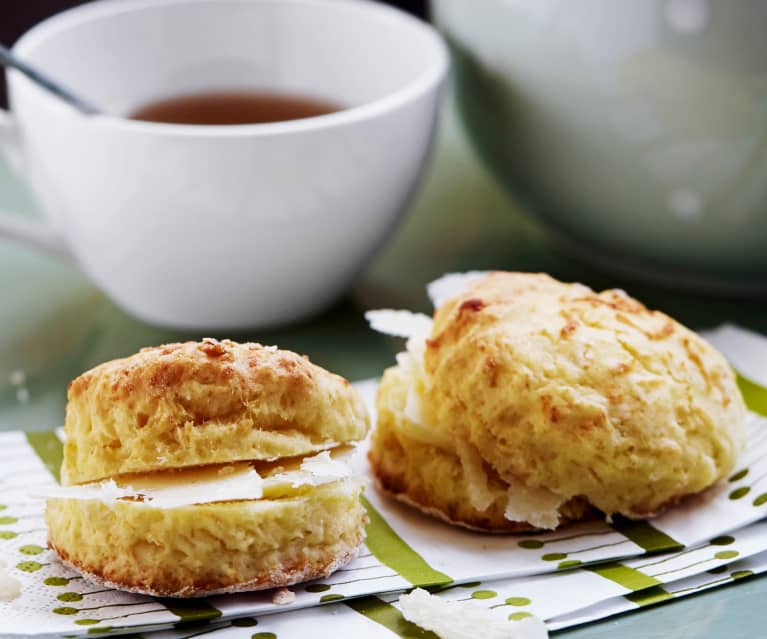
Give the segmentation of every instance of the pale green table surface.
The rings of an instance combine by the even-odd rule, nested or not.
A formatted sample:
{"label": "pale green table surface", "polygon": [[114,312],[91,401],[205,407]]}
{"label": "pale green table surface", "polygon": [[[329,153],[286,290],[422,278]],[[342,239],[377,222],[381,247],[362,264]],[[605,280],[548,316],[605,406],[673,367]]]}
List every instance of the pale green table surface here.
{"label": "pale green table surface", "polygon": [[[378,375],[392,361],[399,344],[369,331],[361,314],[366,307],[400,307],[429,311],[423,284],[446,271],[494,268],[548,272],[561,279],[582,281],[596,288],[618,286],[697,329],[714,326],[724,321],[736,322],[767,334],[767,301],[685,294],[610,277],[558,252],[538,225],[529,219],[491,180],[468,145],[451,107],[444,114],[433,162],[408,216],[347,297],[321,316],[300,325],[274,330],[212,335],[274,344],[308,354],[312,360],[354,380]],[[119,310],[73,268],[25,248],[0,241],[0,429],[48,430],[62,423],[67,382],[85,369],[108,359],[129,354],[143,346],[203,336],[160,329],[138,322]],[[610,638],[751,639],[767,635],[767,579],[757,577],[722,589],[559,634],[563,637],[582,639]],[[4,166],[0,164],[0,208],[33,216],[34,206],[29,196]]]}

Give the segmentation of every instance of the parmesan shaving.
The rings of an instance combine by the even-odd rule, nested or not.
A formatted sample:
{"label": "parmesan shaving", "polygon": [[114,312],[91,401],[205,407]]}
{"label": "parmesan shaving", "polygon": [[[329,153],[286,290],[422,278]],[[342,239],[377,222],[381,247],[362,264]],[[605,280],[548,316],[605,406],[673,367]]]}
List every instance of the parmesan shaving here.
{"label": "parmesan shaving", "polygon": [[[425,315],[403,310],[384,309],[369,311],[364,315],[373,329],[383,333],[407,339],[405,350],[397,354],[396,358],[398,366],[408,381],[408,389],[403,412],[405,419],[398,423],[404,434],[421,443],[451,449],[452,444],[450,435],[443,430],[433,426],[427,417],[424,408],[424,395],[429,383],[425,370],[426,340],[431,336],[433,328],[433,319]],[[498,495],[494,495],[490,497],[490,504]],[[480,495],[481,489],[475,495]]]}
{"label": "parmesan shaving", "polygon": [[[351,475],[351,470],[350,466],[342,461],[333,459],[327,450],[312,457],[306,459],[301,463],[300,470],[296,473],[292,483],[293,487],[298,487],[302,485],[311,485],[315,486],[325,483],[329,483],[350,477]],[[278,475],[273,478],[277,480],[280,476]],[[271,478],[265,481],[268,484]]]}
{"label": "parmesan shaving", "polygon": [[172,508],[199,503],[206,503],[231,500],[258,499],[263,493],[263,480],[255,470],[249,469],[232,473],[223,477],[193,481],[179,485],[161,485],[156,488],[135,487],[149,505],[160,508]]}
{"label": "parmesan shaving", "polygon": [[406,351],[399,354],[398,361],[404,360],[406,372],[410,373],[413,384],[419,384],[424,387],[426,385],[425,362],[426,338],[420,337],[410,337],[406,343]]}
{"label": "parmesan shaving", "polygon": [[487,271],[470,271],[462,273],[448,273],[435,280],[427,285],[427,293],[435,308],[439,307],[448,299],[465,291],[474,283],[486,275]]}
{"label": "parmesan shaving", "polygon": [[246,465],[222,473],[219,469],[201,469],[193,475],[189,472],[149,475],[133,477],[124,485],[119,485],[112,479],[90,484],[68,487],[54,487],[35,494],[40,497],[86,500],[97,500],[107,504],[128,498],[137,499],[144,505],[160,508],[172,508],[187,505],[233,500],[256,499],[263,495],[263,480],[258,473]]}
{"label": "parmesan shaving", "polygon": [[423,407],[420,394],[414,384],[411,384],[408,389],[405,406],[403,411],[404,415],[409,421],[419,425],[425,425],[425,419],[423,413]]}
{"label": "parmesan shaving", "polygon": [[296,594],[292,591],[287,588],[278,588],[273,594],[272,599],[272,603],[276,605],[288,605],[292,603],[296,600]]}
{"label": "parmesan shaving", "polygon": [[441,429],[436,428],[427,424],[421,424],[411,421],[402,424],[404,434],[410,438],[422,444],[439,447],[448,450],[452,450],[452,439],[448,433]]}
{"label": "parmesan shaving", "polygon": [[426,340],[431,333],[431,326],[427,334],[422,336],[416,335],[409,338],[406,343],[406,350],[412,359],[413,364],[417,369],[422,376],[424,369],[424,362],[426,347]]}
{"label": "parmesan shaving", "polygon": [[398,603],[404,617],[409,621],[426,630],[434,632],[442,639],[473,639],[480,635],[485,639],[546,639],[549,633],[541,620],[533,616],[514,621],[506,620],[493,614],[490,610],[471,602],[449,601],[433,595],[420,588],[408,594],[401,595]]}
{"label": "parmesan shaving", "polygon": [[365,313],[365,317],[373,330],[392,336],[406,338],[416,337],[425,340],[430,334],[432,326],[432,319],[427,315],[404,310],[380,309],[382,310],[372,310]]}
{"label": "parmesan shaving", "polygon": [[101,482],[67,487],[55,486],[35,492],[32,496],[44,498],[57,498],[87,500],[97,500],[105,503],[136,495],[136,491],[129,487],[121,487],[116,484],[114,480],[110,479]]}
{"label": "parmesan shaving", "polygon": [[486,510],[502,493],[496,490],[492,490],[489,484],[489,479],[483,465],[483,461],[477,449],[470,443],[456,437],[454,444],[464,472],[470,502],[473,508],[481,512]]}
{"label": "parmesan shaving", "polygon": [[0,560],[0,601],[9,601],[18,597],[21,592],[21,582],[17,579],[11,576],[7,570],[5,563]]}
{"label": "parmesan shaving", "polygon": [[405,419],[397,423],[408,437],[427,445],[433,445],[448,449],[452,448],[450,436],[442,429],[437,428],[430,422],[425,413],[423,400],[428,381],[425,371],[424,359],[426,347],[426,337],[413,336],[406,341],[406,351],[397,354],[397,363],[408,381],[408,386],[405,405],[403,411]]}
{"label": "parmesan shaving", "polygon": [[537,528],[554,530],[560,523],[559,508],[565,500],[561,497],[550,491],[540,488],[532,488],[516,485],[510,487],[508,491],[508,500],[504,515],[507,520],[518,522],[527,522]]}
{"label": "parmesan shaving", "polygon": [[423,404],[423,395],[427,382],[424,365],[424,358],[426,347],[426,340],[431,334],[433,322],[428,316],[407,311],[384,310],[368,311],[366,317],[374,330],[400,337],[407,337],[405,351],[398,353],[396,357],[398,366],[409,381],[409,385],[404,410],[406,421],[403,425],[412,438],[430,445],[447,445],[449,441],[446,435],[429,424],[424,415]]}
{"label": "parmesan shaving", "polygon": [[54,487],[36,493],[36,497],[95,500],[110,504],[128,498],[146,506],[161,508],[173,508],[188,505],[239,500],[256,500],[262,498],[267,490],[279,493],[280,489],[322,485],[348,479],[352,474],[351,467],[345,462],[331,457],[328,450],[303,460],[298,470],[280,472],[263,479],[249,464],[240,464],[236,466],[203,468],[176,472],[131,477],[123,486],[111,479],[91,484],[68,487]]}

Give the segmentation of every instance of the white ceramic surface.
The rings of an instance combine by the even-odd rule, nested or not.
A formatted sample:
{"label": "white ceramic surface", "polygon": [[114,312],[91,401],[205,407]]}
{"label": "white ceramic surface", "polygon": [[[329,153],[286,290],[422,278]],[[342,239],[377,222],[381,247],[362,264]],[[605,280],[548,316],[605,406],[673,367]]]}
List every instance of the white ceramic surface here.
{"label": "white ceramic surface", "polygon": [[85,273],[124,309],[149,322],[183,328],[226,328],[274,325],[314,313],[340,294],[392,228],[408,202],[427,159],[447,63],[445,45],[430,27],[393,9],[362,0],[116,0],[85,5],[45,21],[23,36],[13,50],[112,114],[123,114],[153,98],[206,89],[254,88],[291,92],[331,99],[349,108],[329,115],[283,123],[231,126],[196,126],[147,123],[106,116],[85,117],[12,70],[9,74],[11,113],[0,118],[0,138],[42,205],[53,231],[0,218],[0,233],[72,254]]}
{"label": "white ceramic surface", "polygon": [[579,252],[590,259],[658,281],[732,290],[767,290],[767,3],[748,0],[459,0],[433,0],[434,16],[452,43],[461,112],[475,143],[497,177],[527,206]]}

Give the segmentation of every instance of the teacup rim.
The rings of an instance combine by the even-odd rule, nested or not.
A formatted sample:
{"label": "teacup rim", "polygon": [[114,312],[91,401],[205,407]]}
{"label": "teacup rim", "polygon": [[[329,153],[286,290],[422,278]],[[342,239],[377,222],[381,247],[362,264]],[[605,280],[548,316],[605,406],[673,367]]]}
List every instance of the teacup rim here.
{"label": "teacup rim", "polygon": [[[194,137],[232,137],[252,135],[272,135],[296,133],[323,129],[360,122],[395,110],[430,92],[440,85],[447,75],[449,67],[449,53],[443,38],[432,25],[396,8],[378,2],[353,0],[255,0],[259,3],[278,3],[308,4],[337,7],[343,5],[379,14],[386,19],[401,20],[429,40],[434,52],[434,60],[417,77],[384,96],[365,103],[327,114],[280,122],[228,125],[205,125],[151,122],[135,120],[111,114],[88,115],[77,111],[74,107],[39,87],[15,69],[7,69],[9,84],[21,83],[29,90],[36,93],[52,107],[66,111],[73,117],[91,120],[93,124],[149,134],[167,134]],[[220,0],[101,0],[73,7],[48,17],[27,30],[13,45],[12,51],[22,57],[25,51],[50,34],[51,30],[70,28],[73,24],[119,10],[132,11],[155,5],[184,4],[222,4]],[[230,3],[253,3],[254,0],[224,0]]]}

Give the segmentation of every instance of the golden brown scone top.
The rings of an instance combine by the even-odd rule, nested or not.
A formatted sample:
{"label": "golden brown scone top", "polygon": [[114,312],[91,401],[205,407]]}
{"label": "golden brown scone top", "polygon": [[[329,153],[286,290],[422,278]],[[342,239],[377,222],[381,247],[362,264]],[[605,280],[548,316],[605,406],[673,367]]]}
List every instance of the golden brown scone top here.
{"label": "golden brown scone top", "polygon": [[307,358],[275,347],[205,339],[201,342],[189,342],[146,348],[131,357],[105,362],[70,382],[65,426],[66,438],[62,475],[63,484],[78,484],[121,474],[243,460],[259,460],[301,455],[363,438],[368,430],[368,416],[362,400],[347,380],[311,363]]}
{"label": "golden brown scone top", "polygon": [[427,342],[425,364],[428,383],[424,409],[430,421],[473,444],[487,464],[508,483],[546,489],[566,498],[581,496],[606,513],[638,517],[650,515],[686,496],[706,488],[729,473],[745,443],[745,407],[733,373],[724,358],[708,343],[664,313],[649,310],[619,290],[597,293],[580,284],[563,284],[546,275],[498,272],[489,274],[437,308],[432,336]]}

